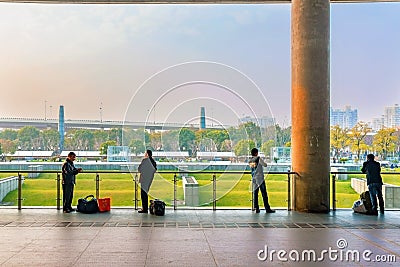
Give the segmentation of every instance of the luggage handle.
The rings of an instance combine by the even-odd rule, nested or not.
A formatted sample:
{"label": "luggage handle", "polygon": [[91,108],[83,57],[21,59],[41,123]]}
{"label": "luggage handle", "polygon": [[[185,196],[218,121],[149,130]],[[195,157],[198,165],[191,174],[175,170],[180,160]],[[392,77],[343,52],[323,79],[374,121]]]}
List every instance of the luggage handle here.
{"label": "luggage handle", "polygon": [[86,200],[90,197],[92,197],[94,199],[95,198],[94,195],[89,195],[84,198]]}

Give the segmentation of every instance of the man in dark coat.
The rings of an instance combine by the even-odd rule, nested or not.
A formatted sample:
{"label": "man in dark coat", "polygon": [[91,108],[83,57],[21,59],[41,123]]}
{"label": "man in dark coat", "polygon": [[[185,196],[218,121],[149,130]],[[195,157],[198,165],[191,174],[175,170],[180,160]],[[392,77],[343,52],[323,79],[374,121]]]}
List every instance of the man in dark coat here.
{"label": "man in dark coat", "polygon": [[74,152],[70,152],[67,157],[66,161],[63,163],[62,168],[62,178],[63,200],[63,212],[68,213],[75,210],[71,207],[73,196],[74,186],[76,182],[76,175],[83,170],[81,169],[83,168],[75,168],[73,162],[76,158],[76,154]]}
{"label": "man in dark coat", "polygon": [[381,174],[381,168],[380,163],[375,161],[373,154],[367,154],[367,161],[364,162],[361,171],[366,174],[368,188],[372,204],[372,211],[373,215],[378,215],[377,206],[377,198],[378,196],[380,209],[381,214],[384,214],[384,203],[382,193],[382,186],[383,184]]}

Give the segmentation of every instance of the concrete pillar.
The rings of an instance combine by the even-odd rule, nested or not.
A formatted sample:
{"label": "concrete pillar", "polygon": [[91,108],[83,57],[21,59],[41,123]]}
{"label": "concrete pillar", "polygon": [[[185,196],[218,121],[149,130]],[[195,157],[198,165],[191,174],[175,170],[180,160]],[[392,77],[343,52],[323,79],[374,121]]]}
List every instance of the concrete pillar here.
{"label": "concrete pillar", "polygon": [[292,96],[292,171],[297,172],[293,183],[294,195],[293,207],[295,211],[310,212],[329,212],[330,188],[329,183],[330,179],[330,129],[329,118],[330,97],[329,86],[330,82],[329,65],[330,19],[330,0],[292,0],[292,7]]}

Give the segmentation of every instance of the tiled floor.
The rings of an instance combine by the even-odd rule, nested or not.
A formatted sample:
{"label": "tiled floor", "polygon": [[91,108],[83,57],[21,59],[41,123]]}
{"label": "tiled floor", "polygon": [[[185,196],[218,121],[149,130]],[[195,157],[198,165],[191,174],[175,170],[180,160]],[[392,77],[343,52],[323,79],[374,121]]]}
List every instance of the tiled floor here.
{"label": "tiled floor", "polygon": [[[341,210],[327,214],[310,214],[279,210],[274,214],[255,214],[248,210],[167,210],[165,216],[159,217],[148,214],[139,214],[131,209],[113,209],[108,213],[88,214],[73,213],[65,214],[54,209],[24,209],[20,211],[14,209],[0,208],[0,266],[7,266],[293,266],[398,266],[400,261],[400,211],[387,211],[385,215],[371,216],[355,214],[350,210]],[[377,263],[378,259],[387,261]]]}

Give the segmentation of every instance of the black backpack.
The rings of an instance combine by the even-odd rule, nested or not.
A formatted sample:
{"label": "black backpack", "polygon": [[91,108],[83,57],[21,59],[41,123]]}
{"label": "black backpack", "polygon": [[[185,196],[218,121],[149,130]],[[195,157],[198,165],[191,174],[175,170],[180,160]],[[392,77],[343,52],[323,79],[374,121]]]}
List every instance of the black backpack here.
{"label": "black backpack", "polygon": [[150,213],[154,215],[160,216],[164,216],[165,212],[165,203],[162,201],[158,199],[154,199],[156,200],[150,200]]}
{"label": "black backpack", "polygon": [[360,194],[360,199],[362,200],[365,207],[367,211],[367,213],[372,213],[372,204],[370,196],[369,191],[366,191]]}

